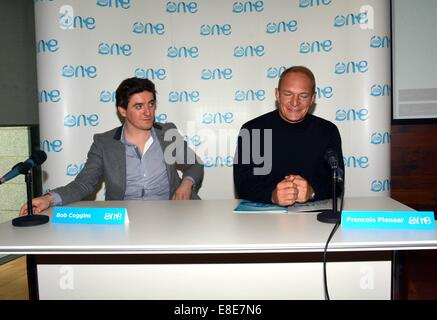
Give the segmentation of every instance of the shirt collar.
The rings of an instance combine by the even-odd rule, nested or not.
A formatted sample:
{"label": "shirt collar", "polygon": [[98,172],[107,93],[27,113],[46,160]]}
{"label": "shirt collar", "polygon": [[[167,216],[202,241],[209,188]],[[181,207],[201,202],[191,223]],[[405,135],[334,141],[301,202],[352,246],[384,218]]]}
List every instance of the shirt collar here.
{"label": "shirt collar", "polygon": [[[121,143],[125,145],[132,146],[132,144],[128,143],[125,138],[125,124],[123,124],[122,129],[120,140]],[[152,126],[151,131],[151,136],[152,136],[154,141],[158,140],[157,139],[157,138],[154,126],[153,128]]]}

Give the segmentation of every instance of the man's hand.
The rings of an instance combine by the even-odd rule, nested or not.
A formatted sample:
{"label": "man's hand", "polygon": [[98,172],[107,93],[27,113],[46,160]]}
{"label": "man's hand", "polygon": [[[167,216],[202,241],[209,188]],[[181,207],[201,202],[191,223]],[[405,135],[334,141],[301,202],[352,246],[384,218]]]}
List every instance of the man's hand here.
{"label": "man's hand", "polygon": [[275,188],[272,193],[272,202],[279,205],[284,206],[289,206],[295,203],[298,197],[298,190],[297,185],[293,182],[294,178],[287,178],[291,176],[286,176],[283,180],[279,182]]}
{"label": "man's hand", "polygon": [[[32,199],[32,207],[33,213],[39,213],[45,210],[50,207],[50,206],[54,201],[51,195],[50,194],[46,194],[46,195]],[[27,201],[21,208],[19,213],[20,217],[28,214],[27,205]]]}
{"label": "man's hand", "polygon": [[190,200],[192,195],[192,191],[193,183],[191,180],[187,179],[183,179],[180,185],[176,190],[173,196],[172,195],[172,200]]}
{"label": "man's hand", "polygon": [[294,180],[292,181],[296,184],[298,191],[298,196],[296,200],[296,202],[303,203],[307,201],[311,198],[311,196],[314,191],[310,184],[302,177],[298,175],[290,175],[292,176],[287,176],[286,178],[288,177]]}
{"label": "man's hand", "polygon": [[276,188],[272,191],[272,202],[284,206],[290,206],[296,202],[301,203],[308,201],[310,199],[313,192],[313,188],[310,185],[305,179],[298,175],[287,175],[282,181],[278,183]]}

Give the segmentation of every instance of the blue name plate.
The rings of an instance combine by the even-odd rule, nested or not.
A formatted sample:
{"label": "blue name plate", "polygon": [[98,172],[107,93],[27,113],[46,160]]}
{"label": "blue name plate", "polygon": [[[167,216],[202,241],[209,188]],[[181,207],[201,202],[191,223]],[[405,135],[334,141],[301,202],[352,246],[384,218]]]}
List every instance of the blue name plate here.
{"label": "blue name plate", "polygon": [[70,207],[55,207],[52,217],[52,223],[82,224],[125,224],[129,223],[129,221],[126,208],[98,208]]}
{"label": "blue name plate", "polygon": [[341,223],[342,229],[403,229],[426,230],[435,230],[435,226],[434,213],[426,211],[350,211],[346,210],[342,212]]}

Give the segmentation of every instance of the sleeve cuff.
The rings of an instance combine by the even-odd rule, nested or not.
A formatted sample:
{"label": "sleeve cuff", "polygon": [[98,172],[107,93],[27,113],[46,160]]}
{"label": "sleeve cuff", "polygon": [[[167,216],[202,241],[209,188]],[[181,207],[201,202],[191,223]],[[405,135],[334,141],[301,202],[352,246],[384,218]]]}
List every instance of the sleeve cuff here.
{"label": "sleeve cuff", "polygon": [[53,202],[52,206],[61,206],[62,204],[62,199],[58,193],[56,192],[50,191],[49,193],[53,198],[54,202]]}
{"label": "sleeve cuff", "polygon": [[186,176],[182,179],[186,179],[191,181],[193,185],[192,188],[194,189],[196,184],[195,183],[194,179],[193,178],[189,176]]}

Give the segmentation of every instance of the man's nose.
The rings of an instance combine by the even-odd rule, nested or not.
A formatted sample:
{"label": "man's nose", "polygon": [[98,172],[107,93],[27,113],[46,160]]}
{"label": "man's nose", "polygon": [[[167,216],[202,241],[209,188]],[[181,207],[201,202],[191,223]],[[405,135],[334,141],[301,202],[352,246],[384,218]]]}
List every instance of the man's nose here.
{"label": "man's nose", "polygon": [[152,108],[148,107],[149,106],[144,106],[143,111],[144,115],[149,116],[150,116],[152,112]]}
{"label": "man's nose", "polygon": [[294,106],[296,106],[298,103],[299,99],[298,95],[292,95],[290,101],[290,103]]}

